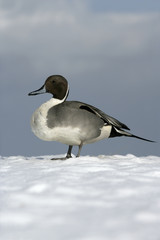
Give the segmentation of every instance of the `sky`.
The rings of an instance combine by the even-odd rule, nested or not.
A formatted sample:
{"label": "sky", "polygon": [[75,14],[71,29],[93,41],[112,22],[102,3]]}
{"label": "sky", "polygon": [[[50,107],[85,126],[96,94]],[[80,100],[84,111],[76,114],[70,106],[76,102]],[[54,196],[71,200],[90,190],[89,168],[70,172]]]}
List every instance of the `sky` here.
{"label": "sky", "polygon": [[[67,152],[67,146],[60,143],[42,141],[35,137],[31,131],[30,124],[30,118],[35,109],[50,98],[49,94],[32,97],[27,96],[28,92],[35,90],[41,87],[48,76],[55,74],[63,75],[68,80],[70,87],[70,94],[67,100],[76,100],[88,103],[95,106],[124,123],[130,128],[133,134],[156,141],[157,143],[149,143],[129,138],[123,138],[106,139],[100,142],[85,146],[82,150],[82,155],[97,155],[126,154],[130,153],[138,156],[155,155],[160,155],[160,130],[159,126],[160,118],[159,104],[160,100],[160,73],[159,69],[160,55],[160,2],[155,0],[128,1],[124,0],[103,1],[93,0],[61,0],[47,1],[37,0],[33,1],[15,0],[0,0],[0,77],[1,81],[0,96],[1,123],[0,128],[0,154],[4,156],[17,155],[31,156],[36,155],[60,154]],[[73,153],[77,152],[76,147]]]}

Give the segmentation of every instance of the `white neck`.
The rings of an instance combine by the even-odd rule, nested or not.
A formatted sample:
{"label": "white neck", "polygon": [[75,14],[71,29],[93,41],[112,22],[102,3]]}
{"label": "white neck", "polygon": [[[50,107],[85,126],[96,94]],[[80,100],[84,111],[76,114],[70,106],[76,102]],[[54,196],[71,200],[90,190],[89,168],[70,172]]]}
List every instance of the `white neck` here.
{"label": "white neck", "polygon": [[62,103],[63,102],[64,102],[68,95],[69,89],[69,85],[68,87],[64,98],[60,100],[61,99],[53,98],[52,98],[40,106],[43,108],[49,109],[49,108],[57,105]]}
{"label": "white neck", "polygon": [[69,84],[64,98],[60,100],[60,99],[55,98],[51,98],[51,99],[44,103],[40,106],[41,112],[42,110],[44,114],[44,112],[47,113],[48,112],[48,108],[49,110],[50,108],[62,103],[63,102],[64,102],[68,95],[69,89]]}
{"label": "white neck", "polygon": [[65,101],[68,96],[69,92],[69,85],[68,83],[67,90],[65,96],[62,101],[62,102]]}

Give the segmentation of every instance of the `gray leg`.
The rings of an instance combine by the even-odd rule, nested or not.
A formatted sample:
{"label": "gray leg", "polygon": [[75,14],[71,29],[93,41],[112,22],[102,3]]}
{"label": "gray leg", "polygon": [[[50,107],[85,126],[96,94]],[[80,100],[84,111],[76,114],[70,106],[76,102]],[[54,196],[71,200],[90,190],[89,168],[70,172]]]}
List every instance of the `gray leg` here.
{"label": "gray leg", "polygon": [[80,155],[81,150],[83,145],[83,144],[82,142],[79,146],[79,148],[78,153],[76,157],[79,157]]}
{"label": "gray leg", "polygon": [[72,158],[71,154],[72,148],[73,146],[70,145],[68,149],[68,151],[66,157],[60,158],[53,158],[50,160],[65,160],[69,158]]}
{"label": "gray leg", "polygon": [[71,158],[71,156],[72,158],[71,153],[73,146],[69,145],[68,151],[66,157],[67,158]]}

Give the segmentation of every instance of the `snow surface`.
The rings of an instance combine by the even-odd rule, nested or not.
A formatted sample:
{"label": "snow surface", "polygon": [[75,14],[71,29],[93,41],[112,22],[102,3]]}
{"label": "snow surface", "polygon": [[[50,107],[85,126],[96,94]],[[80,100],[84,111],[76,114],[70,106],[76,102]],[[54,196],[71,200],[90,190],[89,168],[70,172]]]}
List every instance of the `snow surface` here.
{"label": "snow surface", "polygon": [[130,155],[123,156],[115,155],[113,156],[103,156],[93,157],[87,156],[69,159],[65,161],[50,161],[51,156],[29,157],[16,156],[8,157],[0,157],[0,239],[5,240],[98,240],[160,240],[160,157],[153,156],[141,157]]}

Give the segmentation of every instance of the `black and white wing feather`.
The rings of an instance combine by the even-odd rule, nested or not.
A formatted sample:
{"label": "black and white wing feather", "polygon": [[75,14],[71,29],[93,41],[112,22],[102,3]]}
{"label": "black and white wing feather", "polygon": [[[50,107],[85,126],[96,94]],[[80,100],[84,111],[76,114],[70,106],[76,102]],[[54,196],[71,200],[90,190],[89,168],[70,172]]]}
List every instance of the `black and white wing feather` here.
{"label": "black and white wing feather", "polygon": [[83,103],[82,102],[80,108],[83,109],[84,109],[93,113],[100,117],[102,119],[103,119],[104,122],[108,124],[121,129],[121,128],[124,129],[130,130],[125,124],[110,116],[106,114],[102,111],[99,109],[93,106]]}

